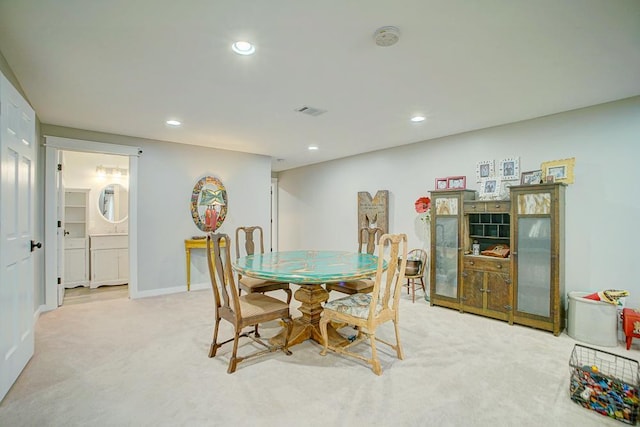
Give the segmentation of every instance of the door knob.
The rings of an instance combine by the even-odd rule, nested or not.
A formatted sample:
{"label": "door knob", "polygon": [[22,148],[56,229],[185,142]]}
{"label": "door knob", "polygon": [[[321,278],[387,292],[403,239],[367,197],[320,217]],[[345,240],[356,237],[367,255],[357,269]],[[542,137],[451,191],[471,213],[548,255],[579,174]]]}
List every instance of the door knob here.
{"label": "door knob", "polygon": [[31,252],[32,252],[36,249],[34,248],[38,248],[38,249],[42,247],[42,243],[41,242],[37,242],[37,243],[33,240],[31,240]]}

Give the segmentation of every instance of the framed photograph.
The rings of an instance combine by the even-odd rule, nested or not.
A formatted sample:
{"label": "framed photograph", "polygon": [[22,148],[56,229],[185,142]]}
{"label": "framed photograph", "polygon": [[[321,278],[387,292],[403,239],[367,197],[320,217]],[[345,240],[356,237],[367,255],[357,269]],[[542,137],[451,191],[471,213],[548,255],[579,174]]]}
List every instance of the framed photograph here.
{"label": "framed photograph", "polygon": [[491,178],[486,178],[481,181],[479,195],[479,200],[490,200],[495,199],[499,197],[502,189],[501,179],[496,177],[489,177]]}
{"label": "framed photograph", "polygon": [[435,189],[438,190],[446,190],[447,188],[448,182],[447,178],[436,178],[435,181]]}
{"label": "framed photograph", "polygon": [[510,198],[510,188],[512,185],[516,185],[518,183],[514,183],[514,181],[503,181],[501,182],[501,186],[498,197],[494,197],[494,199],[499,200],[509,200]]}
{"label": "framed photograph", "polygon": [[567,184],[571,184],[574,183],[574,174],[575,158],[570,158],[566,159],[552,161],[543,162],[541,166],[542,174],[546,177],[553,176],[554,180],[553,182],[559,182]]}
{"label": "framed photograph", "polygon": [[542,182],[542,170],[538,169],[540,170],[535,170],[524,172],[522,172],[521,177],[521,185],[525,185],[538,184]]}
{"label": "framed photograph", "polygon": [[448,177],[447,180],[447,188],[450,189],[465,189],[466,187],[466,176],[456,176],[452,177]]}
{"label": "framed photograph", "polygon": [[481,182],[482,178],[488,178],[494,176],[495,172],[494,167],[494,160],[483,161],[477,162],[476,169],[476,174],[477,182]]}
{"label": "framed photograph", "polygon": [[552,175],[547,175],[546,178],[546,183],[554,183],[554,179],[556,178]]}
{"label": "framed photograph", "polygon": [[507,158],[500,161],[499,166],[499,177],[503,180],[520,180],[520,171],[519,160],[518,156],[513,158]]}

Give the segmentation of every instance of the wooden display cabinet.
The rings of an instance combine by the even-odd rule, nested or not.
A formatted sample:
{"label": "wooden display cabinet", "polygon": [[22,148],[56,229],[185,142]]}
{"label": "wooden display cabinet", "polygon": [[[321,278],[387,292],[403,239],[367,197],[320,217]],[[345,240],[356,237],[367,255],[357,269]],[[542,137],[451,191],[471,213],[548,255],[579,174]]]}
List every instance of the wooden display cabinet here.
{"label": "wooden display cabinet", "polygon": [[514,307],[513,322],[553,332],[557,337],[563,329],[565,320],[564,299],[565,290],[563,265],[564,261],[564,202],[566,185],[562,183],[515,186],[510,187],[512,206],[511,222],[514,295]]}
{"label": "wooden display cabinet", "polygon": [[[448,190],[432,192],[430,299],[431,305],[439,305],[467,312],[550,331],[557,336],[563,330],[565,320],[564,297],[564,193],[566,185],[561,183],[510,186],[511,200],[493,201],[475,200],[475,192],[468,190],[458,191]],[[510,256],[506,258],[473,255],[472,246],[474,241],[478,242],[481,251],[500,243],[510,246]]]}

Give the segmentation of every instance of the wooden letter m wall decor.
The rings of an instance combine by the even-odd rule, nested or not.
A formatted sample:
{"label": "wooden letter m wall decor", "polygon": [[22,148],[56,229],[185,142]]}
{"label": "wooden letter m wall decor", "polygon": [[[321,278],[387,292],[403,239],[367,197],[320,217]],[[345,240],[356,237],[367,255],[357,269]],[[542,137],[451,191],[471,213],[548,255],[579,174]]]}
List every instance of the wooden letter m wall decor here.
{"label": "wooden letter m wall decor", "polygon": [[384,233],[388,233],[389,226],[388,219],[388,210],[389,190],[379,190],[373,198],[371,196],[369,192],[358,192],[358,231],[364,227],[377,227],[383,230]]}

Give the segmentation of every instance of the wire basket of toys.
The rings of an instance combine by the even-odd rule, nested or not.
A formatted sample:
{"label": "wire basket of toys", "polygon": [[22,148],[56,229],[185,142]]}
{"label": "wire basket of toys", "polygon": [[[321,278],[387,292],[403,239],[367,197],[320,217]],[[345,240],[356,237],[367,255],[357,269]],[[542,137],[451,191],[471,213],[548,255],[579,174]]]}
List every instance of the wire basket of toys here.
{"label": "wire basket of toys", "polygon": [[570,396],[573,401],[588,409],[634,426],[637,422],[640,404],[639,392],[640,384],[639,363],[635,360],[619,356],[615,354],[576,344],[572,352],[570,360]]}

